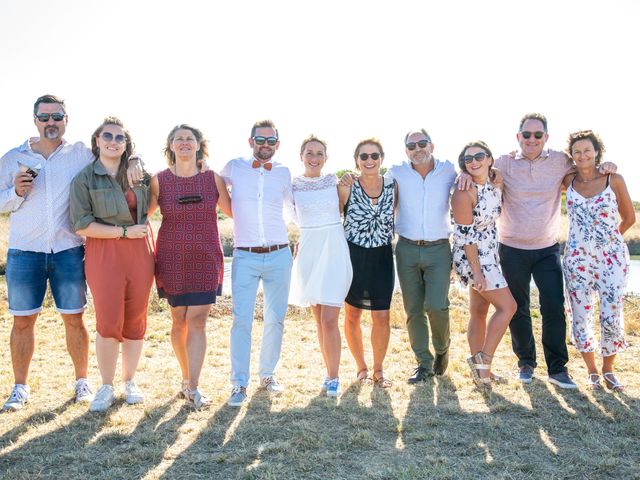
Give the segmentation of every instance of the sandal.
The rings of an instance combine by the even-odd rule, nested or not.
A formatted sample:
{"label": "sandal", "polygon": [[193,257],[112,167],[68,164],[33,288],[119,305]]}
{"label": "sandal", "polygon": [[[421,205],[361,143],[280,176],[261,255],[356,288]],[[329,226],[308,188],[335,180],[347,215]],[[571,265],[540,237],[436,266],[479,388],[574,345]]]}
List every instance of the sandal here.
{"label": "sandal", "polygon": [[[373,374],[372,380],[375,386],[379,387],[384,389],[389,388],[392,386],[392,381],[384,376],[383,371],[378,371]],[[378,375],[375,374],[380,374]]]}
{"label": "sandal", "polygon": [[619,382],[612,372],[604,372],[603,375],[605,386],[609,389],[615,392],[623,392],[625,389],[624,385]]}
{"label": "sandal", "polygon": [[181,387],[179,392],[178,393],[178,398],[185,398],[183,399],[188,400],[190,399],[189,392],[190,391],[189,386],[189,380],[184,379],[181,384]]}
{"label": "sandal", "polygon": [[600,382],[601,380],[601,376],[597,373],[589,373],[587,379],[587,384],[590,388],[592,390],[601,390],[602,386]]}
{"label": "sandal", "polygon": [[371,379],[368,374],[368,369],[366,368],[357,372],[357,381],[359,381],[361,385],[367,385],[371,383]]}
{"label": "sandal", "polygon": [[480,370],[485,370],[490,371],[491,365],[491,356],[482,352],[478,352],[478,353],[468,358],[467,362],[470,366],[472,378],[477,387],[491,389],[492,380],[491,376],[483,377],[480,376]]}

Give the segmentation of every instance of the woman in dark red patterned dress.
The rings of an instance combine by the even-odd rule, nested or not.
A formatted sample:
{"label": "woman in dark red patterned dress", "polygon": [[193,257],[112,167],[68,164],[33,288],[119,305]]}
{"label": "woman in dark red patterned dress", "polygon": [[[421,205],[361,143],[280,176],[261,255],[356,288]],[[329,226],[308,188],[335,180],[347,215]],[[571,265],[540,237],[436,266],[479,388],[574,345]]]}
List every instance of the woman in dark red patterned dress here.
{"label": "woman in dark red patterned dress", "polygon": [[168,300],[173,321],[171,336],[172,344],[182,372],[183,378],[180,394],[197,408],[206,407],[211,403],[197,388],[206,350],[206,320],[212,304],[221,293],[224,271],[223,255],[218,232],[216,206],[220,207],[225,214],[231,216],[231,205],[229,195],[222,179],[212,171],[200,171],[200,163],[208,157],[208,144],[201,131],[194,127],[184,124],[176,126],[169,134],[164,152],[170,167],[151,178],[151,210],[159,205],[163,219],[159,230],[157,244],[156,283],[159,296]]}

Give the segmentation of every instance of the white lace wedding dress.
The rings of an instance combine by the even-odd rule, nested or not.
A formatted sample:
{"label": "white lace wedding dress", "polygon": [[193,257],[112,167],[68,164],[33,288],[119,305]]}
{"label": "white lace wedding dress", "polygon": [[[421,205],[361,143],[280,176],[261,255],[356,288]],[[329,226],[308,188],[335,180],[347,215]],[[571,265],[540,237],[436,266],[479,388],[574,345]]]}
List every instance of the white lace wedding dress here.
{"label": "white lace wedding dress", "polygon": [[305,307],[312,305],[324,305],[341,307],[351,284],[352,276],[352,268],[347,244],[340,216],[336,175],[329,174],[318,177],[297,176],[293,181],[293,193],[295,208],[295,217],[301,231],[297,254],[293,264],[289,302],[294,305]]}

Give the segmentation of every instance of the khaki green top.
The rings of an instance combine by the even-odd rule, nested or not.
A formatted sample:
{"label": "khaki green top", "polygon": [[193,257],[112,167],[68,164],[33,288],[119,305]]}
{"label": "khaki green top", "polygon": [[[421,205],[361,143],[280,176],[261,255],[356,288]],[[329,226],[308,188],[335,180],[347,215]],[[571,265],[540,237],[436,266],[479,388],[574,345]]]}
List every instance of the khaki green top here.
{"label": "khaki green top", "polygon": [[[124,225],[129,226],[134,225],[126,199],[121,187],[115,179],[109,175],[102,163],[97,159],[78,173],[72,182],[70,192],[70,215],[72,224],[75,231],[86,228],[90,223],[95,222],[109,225],[120,226]],[[134,224],[146,224],[149,201],[149,187],[145,185],[137,185],[132,188],[137,198],[137,220]]]}

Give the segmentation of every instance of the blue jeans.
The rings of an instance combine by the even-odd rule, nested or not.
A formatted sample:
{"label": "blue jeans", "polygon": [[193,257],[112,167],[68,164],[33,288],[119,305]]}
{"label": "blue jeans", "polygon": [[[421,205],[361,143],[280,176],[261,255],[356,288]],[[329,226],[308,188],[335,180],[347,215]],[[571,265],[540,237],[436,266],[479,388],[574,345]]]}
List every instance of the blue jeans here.
{"label": "blue jeans", "polygon": [[8,287],[9,313],[15,316],[27,316],[41,312],[48,279],[57,310],[61,313],[66,314],[82,313],[86,305],[86,294],[87,290],[84,271],[84,247],[80,246],[55,253],[46,253],[9,249],[7,256],[6,278]]}
{"label": "blue jeans", "polygon": [[250,370],[251,337],[256,297],[260,280],[263,284],[264,303],[263,316],[264,322],[259,371],[260,379],[273,375],[280,356],[285,314],[287,309],[292,265],[292,256],[288,247],[270,253],[262,254],[235,249],[232,264],[232,280],[233,322],[231,330],[231,383],[235,386],[248,387]]}

